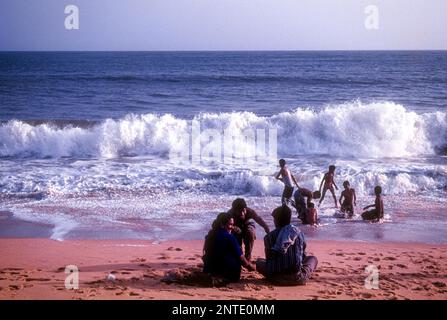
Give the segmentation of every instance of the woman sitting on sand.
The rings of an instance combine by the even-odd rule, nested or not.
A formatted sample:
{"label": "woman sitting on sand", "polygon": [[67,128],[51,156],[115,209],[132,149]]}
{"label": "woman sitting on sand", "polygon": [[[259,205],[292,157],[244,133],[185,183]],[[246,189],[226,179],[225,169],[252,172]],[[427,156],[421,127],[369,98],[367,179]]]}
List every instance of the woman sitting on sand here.
{"label": "woman sitting on sand", "polygon": [[212,227],[205,239],[203,260],[204,262],[204,266],[203,271],[214,276],[221,276],[227,280],[233,282],[237,282],[240,278],[242,265],[250,271],[255,271],[255,265],[249,262],[244,256],[236,238],[231,233],[234,226],[234,220],[231,214],[223,212],[219,214],[217,218],[213,221]]}

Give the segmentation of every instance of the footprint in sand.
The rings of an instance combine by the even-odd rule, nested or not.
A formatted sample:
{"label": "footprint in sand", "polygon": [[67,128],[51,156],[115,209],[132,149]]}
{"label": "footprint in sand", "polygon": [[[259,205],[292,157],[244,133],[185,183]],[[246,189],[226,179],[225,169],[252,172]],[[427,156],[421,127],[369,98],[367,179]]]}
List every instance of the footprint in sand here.
{"label": "footprint in sand", "polygon": [[446,284],[444,282],[436,281],[437,282],[432,282],[433,285],[438,288],[442,288],[446,287]]}
{"label": "footprint in sand", "polygon": [[194,294],[189,292],[182,291],[179,291],[178,293],[184,295],[193,297],[197,295]]}
{"label": "footprint in sand", "polygon": [[4,271],[8,272],[13,271],[23,271],[23,269],[21,268],[6,268],[2,269],[2,272],[4,269]]}
{"label": "footprint in sand", "polygon": [[153,268],[148,264],[141,264],[137,265],[140,267],[144,267],[149,269]]}
{"label": "footprint in sand", "polygon": [[113,286],[109,285],[105,285],[107,286],[104,286],[104,290],[110,290],[108,291],[113,290],[118,290],[119,288],[115,286],[111,285]]}
{"label": "footprint in sand", "polygon": [[175,247],[170,247],[166,250],[171,251],[183,251],[183,249],[179,248],[180,247],[174,248]]}
{"label": "footprint in sand", "polygon": [[354,293],[352,292],[347,292],[346,294],[349,296],[354,296]]}
{"label": "footprint in sand", "polygon": [[24,280],[28,282],[31,281],[43,281],[41,282],[51,281],[51,279],[45,278],[27,278]]}
{"label": "footprint in sand", "polygon": [[9,285],[9,289],[15,291],[16,290],[20,290],[21,288],[21,286],[15,285]]}
{"label": "footprint in sand", "polygon": [[393,261],[397,259],[394,257],[385,257],[384,260],[388,260]]}
{"label": "footprint in sand", "polygon": [[371,293],[363,292],[362,294],[361,292],[361,296],[364,298],[369,299],[373,297],[375,297],[375,295]]}
{"label": "footprint in sand", "polygon": [[264,286],[252,284],[245,284],[243,288],[243,290],[248,291],[254,290],[257,291],[262,291],[260,290],[267,288]]}
{"label": "footprint in sand", "polygon": [[421,291],[424,289],[422,287],[418,286],[419,287],[412,288],[412,290],[417,291]]}

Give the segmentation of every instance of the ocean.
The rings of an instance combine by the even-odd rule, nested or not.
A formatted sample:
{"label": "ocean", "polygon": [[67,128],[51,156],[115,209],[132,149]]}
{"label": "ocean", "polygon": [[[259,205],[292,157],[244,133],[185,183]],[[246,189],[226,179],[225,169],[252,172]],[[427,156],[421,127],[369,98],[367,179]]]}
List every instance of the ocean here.
{"label": "ocean", "polygon": [[[309,239],[329,239],[351,241],[391,241],[447,243],[447,51],[304,51],[300,52],[0,52],[0,237],[47,236],[56,239],[147,239],[153,241],[173,239],[202,239],[218,213],[229,209],[234,198],[242,197],[273,227],[270,212],[281,203],[282,183],[273,178],[278,169],[277,159],[284,158],[302,186],[316,191],[329,164],[337,166],[335,180],[341,191],[343,180],[349,180],[358,197],[355,219],[348,221],[334,217],[333,201],[329,193],[319,209],[320,227],[301,226]],[[276,151],[262,159],[240,159],[232,163],[219,160],[172,162],[170,156],[184,147],[184,137],[189,137],[194,121],[202,131],[239,134],[251,130],[275,131]],[[383,224],[370,224],[360,220],[361,207],[374,202],[373,189],[376,184],[383,187],[386,218]],[[250,148],[246,142],[238,141],[234,146],[241,155]],[[196,141],[203,151],[211,141]],[[263,228],[258,228],[258,238],[263,236]],[[16,224],[10,221],[22,221],[28,224]]]}

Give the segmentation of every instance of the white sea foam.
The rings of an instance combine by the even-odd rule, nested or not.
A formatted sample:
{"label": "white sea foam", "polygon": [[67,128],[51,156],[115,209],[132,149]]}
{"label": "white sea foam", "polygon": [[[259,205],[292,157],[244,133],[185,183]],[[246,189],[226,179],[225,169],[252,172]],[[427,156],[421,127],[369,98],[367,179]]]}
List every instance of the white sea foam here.
{"label": "white sea foam", "polygon": [[[0,197],[25,197],[35,200],[49,198],[98,195],[112,198],[119,193],[165,195],[177,192],[216,195],[280,196],[283,188],[282,183],[274,178],[277,166],[270,163],[224,164],[205,165],[201,164],[178,165],[167,162],[166,157],[173,149],[182,148],[178,144],[178,137],[188,132],[188,121],[169,115],[130,115],[118,120],[108,120],[90,127],[55,127],[48,124],[32,125],[19,121],[10,121],[0,125]],[[443,148],[446,141],[447,123],[446,114],[442,112],[419,114],[407,110],[402,106],[390,102],[367,104],[357,102],[330,107],[319,111],[300,109],[267,117],[261,117],[251,113],[202,114],[196,117],[203,129],[229,130],[235,134],[250,128],[276,128],[278,132],[278,156],[286,158],[300,185],[313,190],[318,189],[323,172],[332,163],[337,166],[336,180],[340,186],[347,179],[360,195],[370,195],[375,185],[380,184],[387,195],[427,192],[443,192],[447,185],[447,168],[445,159],[435,153]]]}
{"label": "white sea foam", "polygon": [[[333,106],[317,111],[299,108],[292,112],[285,112],[268,117],[261,117],[249,112],[240,112],[216,114],[202,114],[195,117],[203,129],[216,129],[221,132],[241,133],[248,129],[263,129],[274,128],[278,130],[278,156],[299,155],[330,154],[342,157],[401,157],[433,154],[447,144],[447,122],[446,113],[438,112],[419,114],[410,111],[401,105],[390,102],[364,104],[357,102]],[[130,115],[118,120],[108,119],[92,127],[83,128],[68,126],[60,128],[49,124],[32,125],[14,119],[0,126],[0,157],[87,157],[112,158],[127,155],[158,155],[165,156],[182,148],[182,138],[190,133],[188,121],[168,114],[164,115],[147,114],[143,115]],[[239,144],[242,149],[245,144]]]}

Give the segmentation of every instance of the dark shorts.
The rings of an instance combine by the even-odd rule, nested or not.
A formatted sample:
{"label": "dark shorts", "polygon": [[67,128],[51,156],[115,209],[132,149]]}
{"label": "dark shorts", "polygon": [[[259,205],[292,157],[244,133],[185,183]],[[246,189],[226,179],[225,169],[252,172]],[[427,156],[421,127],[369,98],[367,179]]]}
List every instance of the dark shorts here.
{"label": "dark shorts", "polygon": [[379,219],[379,217],[378,213],[376,209],[371,210],[367,211],[366,211],[362,213],[362,216],[363,220],[372,220]]}
{"label": "dark shorts", "polygon": [[294,188],[292,187],[285,186],[284,189],[282,196],[285,199],[290,199],[292,197]]}
{"label": "dark shorts", "polygon": [[256,240],[256,229],[254,221],[250,220],[245,226],[241,228],[241,233],[237,234],[234,234],[240,246],[241,245],[242,245],[244,239],[247,241],[251,241]]}
{"label": "dark shorts", "polygon": [[346,203],[344,201],[341,207],[341,211],[350,214],[348,215],[353,215],[354,211],[354,209],[351,203]]}

